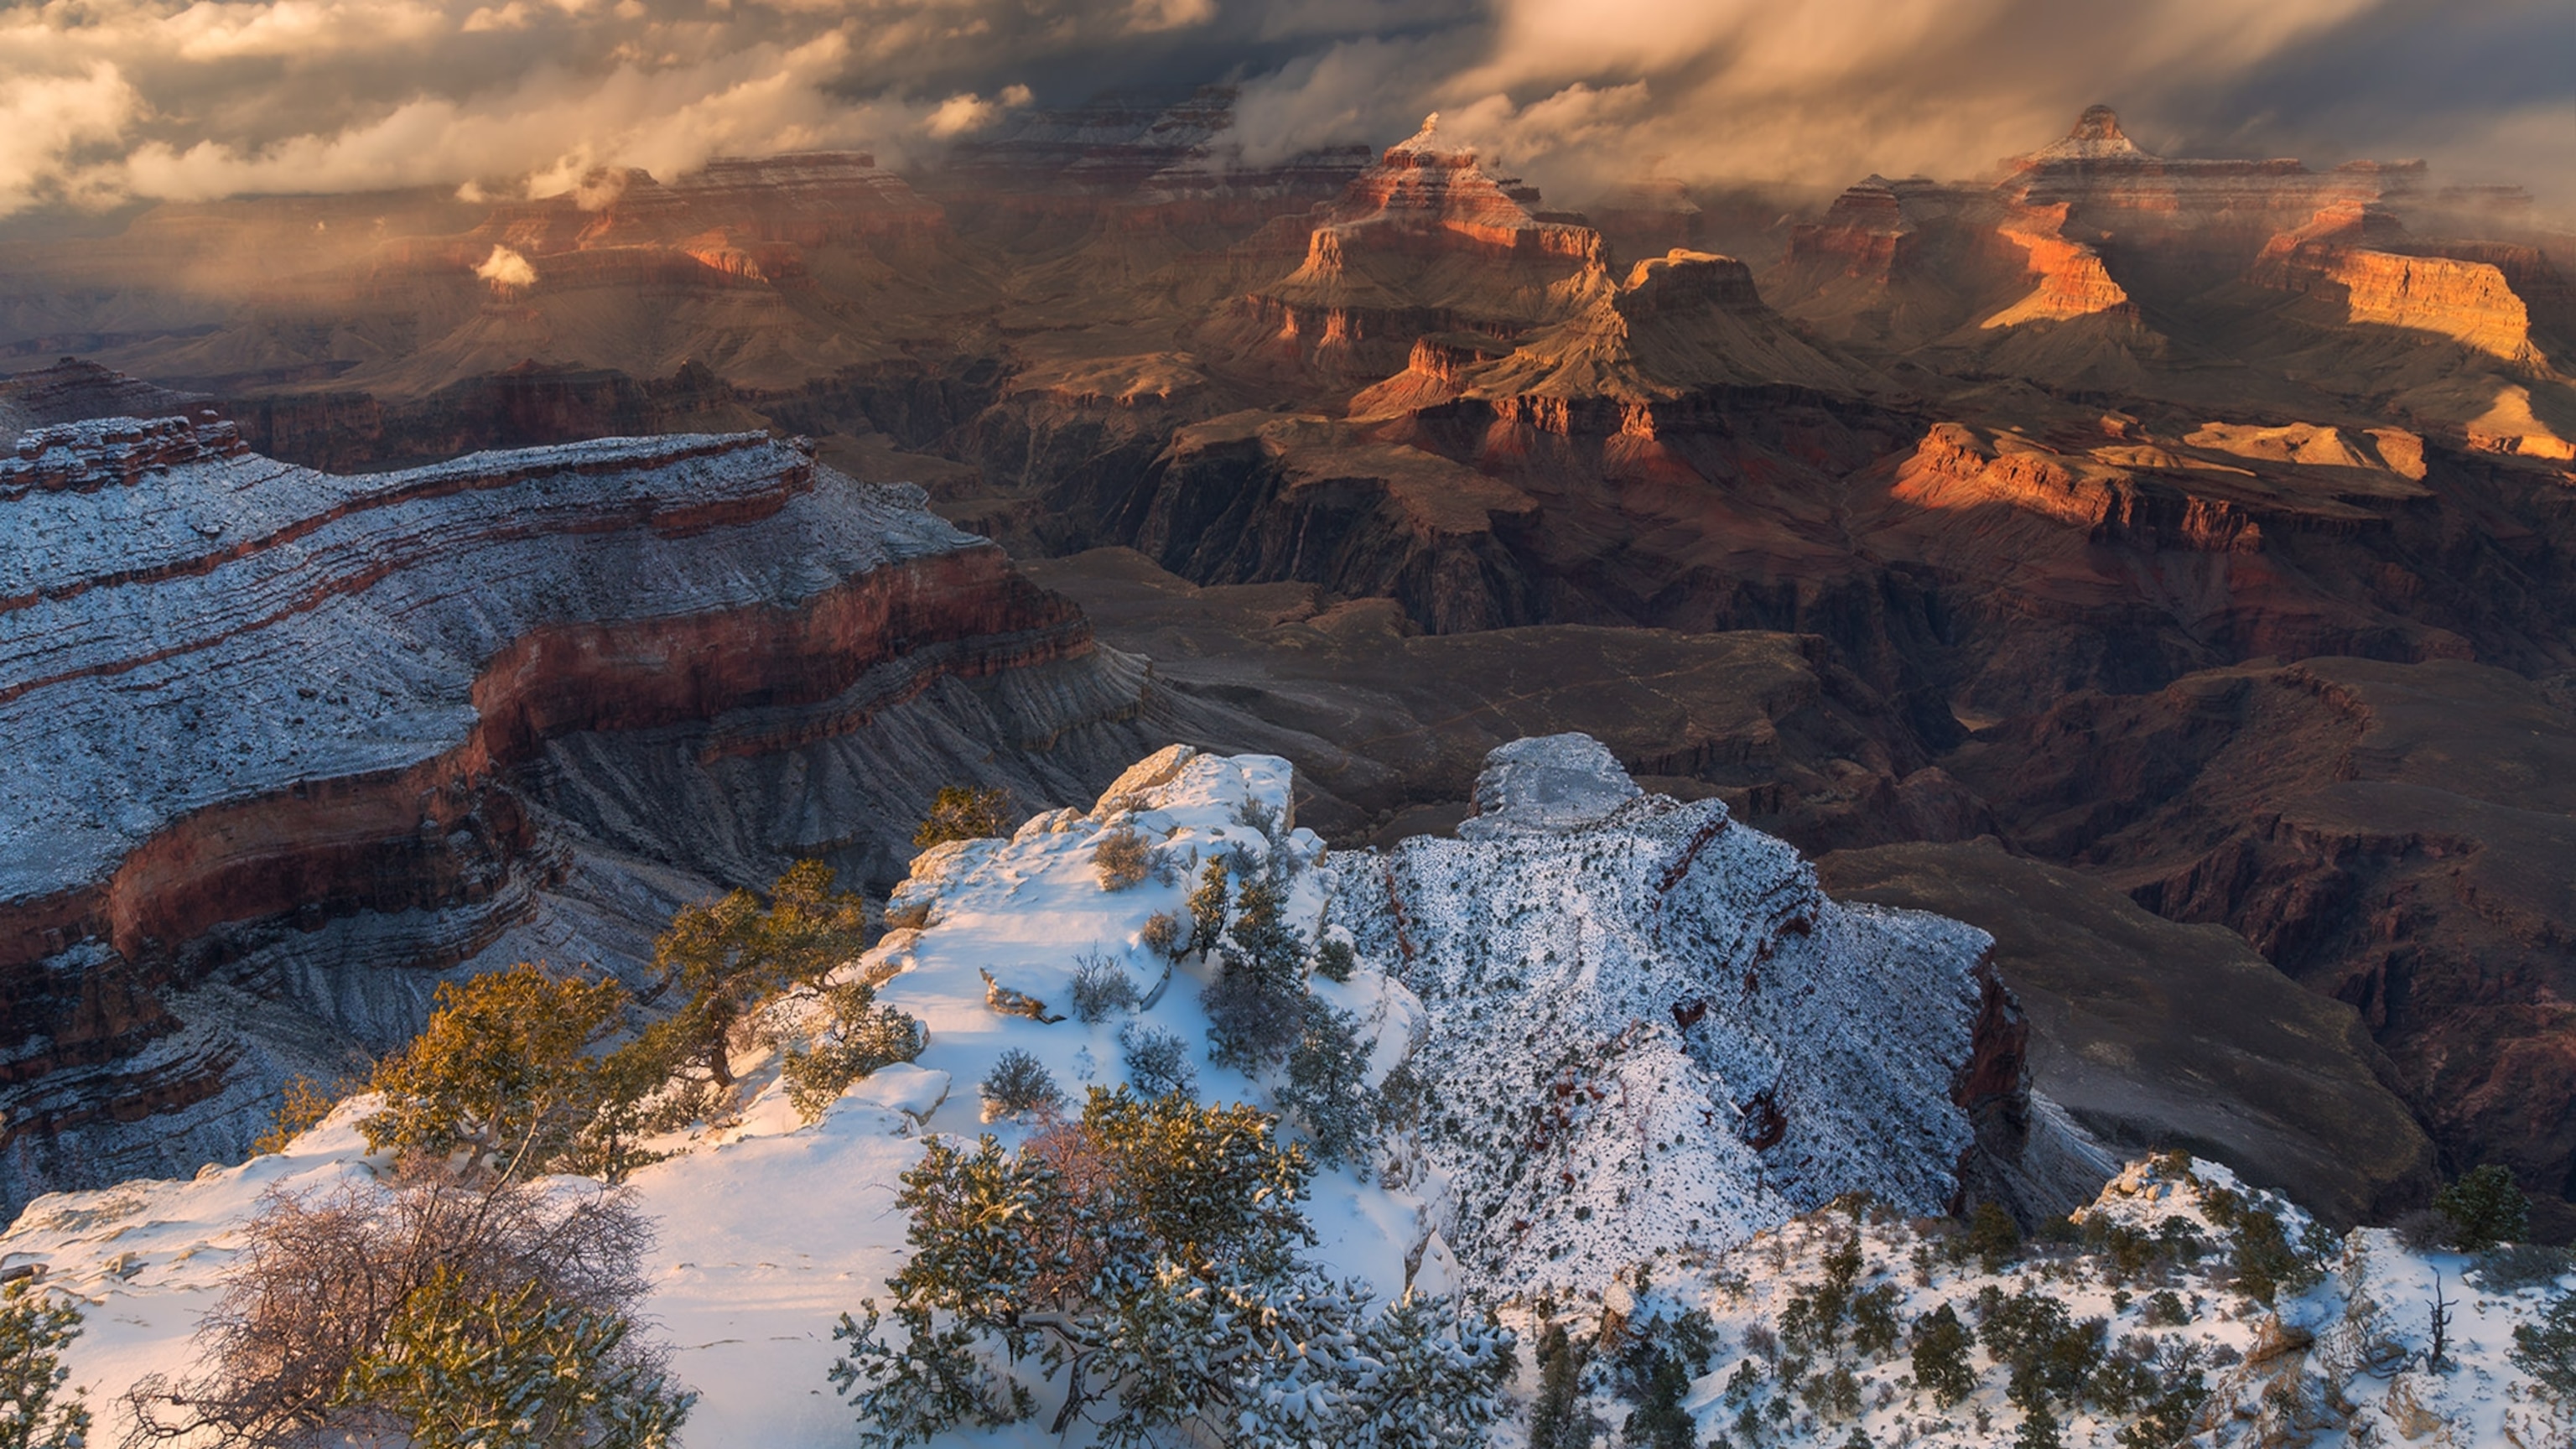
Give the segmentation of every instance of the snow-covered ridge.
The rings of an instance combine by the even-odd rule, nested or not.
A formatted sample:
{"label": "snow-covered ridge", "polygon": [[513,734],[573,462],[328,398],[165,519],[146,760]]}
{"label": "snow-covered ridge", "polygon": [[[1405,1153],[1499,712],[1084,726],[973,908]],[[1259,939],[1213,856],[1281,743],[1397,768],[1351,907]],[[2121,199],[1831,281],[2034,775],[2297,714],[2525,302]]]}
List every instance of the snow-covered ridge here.
{"label": "snow-covered ridge", "polygon": [[[1157,1030],[1181,1038],[1202,1100],[1272,1102],[1278,1082],[1210,1062],[1201,990],[1219,968],[1195,956],[1171,964],[1145,944],[1147,920],[1184,906],[1206,860],[1283,882],[1291,927],[1359,942],[1352,978],[1310,989],[1362,1023],[1373,1087],[1401,1068],[1427,1087],[1425,1122],[1395,1129],[1369,1161],[1318,1176],[1308,1208],[1324,1264],[1391,1294],[1407,1284],[1518,1299],[1545,1285],[1595,1293],[1657,1250],[1725,1251],[1835,1193],[1864,1188],[1921,1212],[1940,1208],[1971,1132],[1946,1092],[1969,1051],[1980,937],[1955,922],[1833,906],[1788,847],[1728,821],[1720,809],[1640,794],[1588,738],[1562,737],[1500,752],[1479,840],[1411,842],[1390,855],[1332,853],[1293,820],[1293,780],[1284,760],[1167,749],[1128,771],[1090,811],[1058,810],[1027,821],[1012,838],[957,842],[924,852],[891,906],[905,922],[844,971],[880,981],[879,998],[928,1024],[922,1057],[859,1082],[812,1125],[793,1110],[765,1046],[736,1058],[744,1105],[633,1181],[661,1228],[651,1307],[704,1403],[686,1436],[696,1446],[846,1443],[845,1411],[819,1394],[833,1320],[897,1266],[905,1223],[884,1209],[925,1132],[1022,1137],[1032,1124],[987,1115],[975,1086],[1009,1049],[1037,1057],[1068,1096],[1132,1079],[1125,1042]],[[365,1166],[348,1107],[284,1154],[172,1181],[43,1197],[0,1240],[0,1266],[35,1261],[94,1306],[73,1366],[95,1399],[148,1370],[177,1368],[259,1189],[321,1185]],[[1070,1013],[1072,977],[1085,961],[1126,970],[1142,1004],[1088,1023]],[[1108,890],[1094,857],[1104,836],[1140,835],[1154,867],[1140,884]],[[1491,1104],[1511,1118],[1510,1133],[1451,1132],[1429,1120]],[[793,1040],[807,1007],[792,999],[770,1013],[777,1038]]]}
{"label": "snow-covered ridge", "polygon": [[1789,845],[1730,821],[1723,804],[1643,795],[1597,741],[1562,735],[1503,747],[1477,786],[1486,815],[1462,827],[1463,840],[1413,839],[1385,857],[1335,858],[1336,916],[1356,932],[1363,954],[1422,997],[1430,1022],[1413,1069],[1429,1087],[1419,1141],[1442,1203],[1436,1215],[1476,1283],[1515,1293],[1546,1285],[1596,1292],[1626,1264],[1658,1252],[1724,1249],[1842,1192],[1864,1189],[1913,1213],[1940,1212],[1952,1201],[1975,1131],[1953,1093],[1975,1054],[1986,935],[1943,917],[1832,903]]}

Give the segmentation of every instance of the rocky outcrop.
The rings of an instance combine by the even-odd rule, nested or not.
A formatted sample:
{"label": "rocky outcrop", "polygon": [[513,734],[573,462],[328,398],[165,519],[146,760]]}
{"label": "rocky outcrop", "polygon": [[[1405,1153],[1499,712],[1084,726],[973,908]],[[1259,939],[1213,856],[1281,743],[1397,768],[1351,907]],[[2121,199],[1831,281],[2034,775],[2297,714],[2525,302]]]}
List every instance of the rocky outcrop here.
{"label": "rocky outcrop", "polygon": [[1021,579],[1000,551],[929,516],[916,489],[858,485],[762,434],[614,441],[474,457],[405,472],[339,478],[257,457],[220,421],[111,419],[39,429],[0,462],[0,503],[16,546],[0,566],[0,715],[17,747],[0,766],[0,997],[6,1001],[4,1193],[237,1154],[265,1118],[265,1095],[290,1068],[331,1076],[354,1050],[383,1050],[414,1028],[436,975],[516,952],[637,971],[654,922],[709,881],[757,884],[800,855],[885,874],[932,787],[992,770],[1035,800],[1070,791],[1134,752],[1145,681],[1135,664],[1099,654],[1076,608]]}
{"label": "rocky outcrop", "polygon": [[[1482,168],[1474,152],[1440,140],[1434,114],[1415,136],[1388,149],[1306,224],[1303,261],[1291,272],[1244,295],[1211,332],[1239,351],[1336,378],[1382,377],[1404,365],[1414,339],[1430,332],[1479,331],[1505,335],[1566,316],[1575,302],[1565,285],[1607,262],[1602,236],[1577,218],[1538,210],[1538,190]],[[1297,223],[1284,220],[1243,245],[1255,253],[1276,248]]]}
{"label": "rocky outcrop", "polygon": [[1733,821],[1716,800],[1687,804],[1641,792],[1597,741],[1563,735],[1518,741],[1493,751],[1460,840],[1413,839],[1384,855],[1333,856],[1336,920],[1351,924],[1362,952],[1421,998],[1429,1017],[1410,1064],[1429,1089],[1421,1149],[1449,1191],[1435,1222],[1462,1262],[1491,1284],[1593,1286],[1642,1254],[1717,1246],[1857,1185],[1917,1213],[1953,1204],[1980,1145],[1971,1109],[2023,1091],[2015,1012],[1985,1009],[1984,935],[1935,916],[1841,905],[1827,897],[1793,849]]}
{"label": "rocky outcrop", "polygon": [[2484,1160],[2509,1163],[2538,1202],[2535,1222],[2556,1239],[2576,1231],[2565,1187],[2576,1164],[2576,1067],[2566,942],[2576,938],[2576,902],[2560,864],[2576,849],[2575,722],[2548,691],[2504,672],[2454,660],[2404,666],[2345,658],[2194,674],[2155,694],[2082,695],[1988,733],[1945,764],[1995,805],[2007,838],[2036,854],[2081,868],[2171,920],[2225,924],[2307,989],[2349,1004],[2394,1064],[2392,1083],[2428,1129],[2448,1170]]}

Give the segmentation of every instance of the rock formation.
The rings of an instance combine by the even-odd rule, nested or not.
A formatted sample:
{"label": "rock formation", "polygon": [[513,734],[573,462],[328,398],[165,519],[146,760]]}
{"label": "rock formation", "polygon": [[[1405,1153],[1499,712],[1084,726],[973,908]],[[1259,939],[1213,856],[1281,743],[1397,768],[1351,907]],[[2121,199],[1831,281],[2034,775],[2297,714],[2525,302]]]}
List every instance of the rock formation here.
{"label": "rock formation", "polygon": [[1915,1211],[1962,1195],[1980,1152],[1996,1152],[2001,1121],[2024,1109],[2019,1018],[1984,966],[1985,937],[1935,916],[1844,907],[1827,898],[1791,848],[1731,821],[1723,805],[1644,795],[1595,740],[1569,735],[1521,740],[1493,751],[1459,840],[1414,839],[1381,857],[1335,858],[1335,895],[1364,952],[1422,999],[1427,1021],[1412,1067],[1429,1089],[1420,1139],[1450,1198],[1439,1221],[1463,1265],[1490,1284],[1595,1286],[1641,1255],[1718,1246],[1774,1215],[1819,1204],[1854,1183]]}
{"label": "rock formation", "polygon": [[1076,608],[1019,577],[999,550],[928,515],[917,490],[857,484],[815,463],[808,448],[749,433],[578,444],[349,479],[252,455],[226,421],[104,419],[35,429],[0,464],[0,500],[15,544],[0,573],[0,714],[16,747],[0,770],[0,992],[7,1001],[5,1195],[238,1155],[288,1070],[328,1077],[413,1031],[438,974],[539,955],[634,973],[671,906],[718,883],[759,884],[798,856],[825,855],[865,880],[899,871],[911,824],[941,780],[987,777],[1036,802],[1094,784],[1145,737],[1142,666],[1098,650]]}

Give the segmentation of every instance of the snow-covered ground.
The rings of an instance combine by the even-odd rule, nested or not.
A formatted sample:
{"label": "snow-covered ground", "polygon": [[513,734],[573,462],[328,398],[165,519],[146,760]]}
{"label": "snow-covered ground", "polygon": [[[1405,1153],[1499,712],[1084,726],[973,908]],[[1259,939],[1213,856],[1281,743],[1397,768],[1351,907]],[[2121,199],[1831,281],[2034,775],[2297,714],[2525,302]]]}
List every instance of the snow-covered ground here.
{"label": "snow-covered ground", "polygon": [[[1719,1329],[1716,1357],[1687,1399],[1705,1442],[1781,1392],[1758,1342],[1850,1216],[1826,1200],[1865,1189],[1883,1204],[1860,1224],[1868,1284],[1895,1283],[1902,1318],[2031,1282],[2123,1335],[2193,1339],[2204,1357],[2230,1443],[2397,1444],[2571,1444],[2503,1355],[2538,1299],[2464,1288],[2459,1258],[2410,1254],[2382,1232],[2355,1234],[2337,1271],[2279,1315],[2314,1346],[2252,1361],[2273,1326],[2217,1282],[2212,1258],[2173,1280],[2197,1311],[2189,1324],[2146,1329],[2141,1284],[2123,1304],[2088,1259],[2041,1255],[1992,1275],[1941,1259],[1916,1272],[1917,1215],[1936,1211],[1970,1132],[1947,1092],[1970,1047],[1979,933],[1935,917],[1837,907],[1785,845],[1727,821],[1722,808],[1641,796],[1589,740],[1566,736],[1500,751],[1469,838],[1344,856],[1294,825],[1286,763],[1167,750],[1131,769],[1092,810],[1042,814],[1007,839],[960,842],[926,851],[891,906],[906,921],[850,967],[930,1030],[921,1059],[858,1082],[814,1124],[799,1118],[764,1053],[740,1056],[741,1110],[631,1181],[660,1230],[649,1310],[682,1378],[702,1395],[684,1442],[702,1449],[847,1445],[853,1420],[825,1383],[833,1325],[898,1267],[906,1225],[893,1196],[927,1133],[1027,1135],[1020,1121],[987,1121],[976,1087],[1006,1049],[1037,1056],[1069,1096],[1126,1079],[1121,1028],[1157,1027],[1204,1044],[1206,963],[1170,967],[1142,941],[1151,915],[1180,913],[1206,859],[1277,865],[1292,926],[1358,941],[1358,970],[1312,988],[1365,1023],[1374,1082],[1404,1063],[1427,1084],[1425,1118],[1363,1165],[1318,1174],[1308,1208],[1324,1263],[1392,1294],[1409,1282],[1488,1296],[1525,1332],[1519,1396],[1536,1390],[1537,1305],[1592,1335],[1609,1309],[1710,1312]],[[147,1371],[178,1372],[262,1191],[314,1189],[369,1169],[350,1103],[276,1155],[175,1180],[42,1197],[0,1239],[0,1267],[35,1261],[88,1308],[70,1363],[113,1436],[115,1393]],[[1991,1367],[1975,1397],[1944,1412],[1914,1392],[1902,1345],[1883,1362],[1856,1364],[1869,1444],[2007,1444],[2017,1420]],[[2113,1184],[2095,1210],[2145,1229],[2172,1215],[2201,1223],[2197,1186],[2140,1167]],[[2459,1302],[2452,1373],[2389,1366],[2386,1345],[2420,1338],[2435,1267]],[[1072,976],[1083,960],[1118,964],[1147,1004],[1088,1025],[1070,1013]],[[1093,854],[1114,829],[1142,835],[1156,868],[1129,889],[1105,890]],[[1845,1446],[1853,1430],[1793,1396],[1762,1442]],[[1192,1053],[1202,1099],[1267,1101],[1272,1087]],[[959,1443],[1053,1445],[1040,1419]],[[2074,1415],[2067,1444],[2112,1444],[2107,1420]],[[2259,1438],[2295,1402],[2309,1421],[2308,1438]],[[1614,1445],[1623,1408],[1599,1402]],[[1634,1302],[1638,1262],[1653,1288]]]}

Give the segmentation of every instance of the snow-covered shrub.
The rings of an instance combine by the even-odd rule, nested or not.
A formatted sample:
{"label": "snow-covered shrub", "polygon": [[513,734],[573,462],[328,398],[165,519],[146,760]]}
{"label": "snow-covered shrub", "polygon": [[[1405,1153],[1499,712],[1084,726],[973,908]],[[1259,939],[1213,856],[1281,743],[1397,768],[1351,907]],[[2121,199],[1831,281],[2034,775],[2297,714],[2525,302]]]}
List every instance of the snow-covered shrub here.
{"label": "snow-covered shrub", "polygon": [[808,1121],[816,1120],[853,1083],[886,1066],[916,1059],[928,1042],[924,1023],[894,1008],[876,1003],[874,989],[862,981],[845,981],[826,988],[822,994],[830,1016],[829,1024],[806,1048],[787,1047],[782,1055],[781,1074],[791,1105]]}
{"label": "snow-covered shrub", "polygon": [[[850,1346],[829,1377],[858,1410],[864,1446],[918,1442],[952,1425],[1024,1417],[1033,1406],[1026,1389],[986,1366],[986,1353],[1065,1381],[1051,1433],[1091,1419],[1106,1446],[1146,1446],[1183,1432],[1257,1449],[1323,1444],[1428,1449],[1481,1444],[1510,1364],[1511,1335],[1436,1300],[1412,1297],[1382,1306],[1298,1260],[1295,1249],[1313,1237],[1297,1207],[1311,1171],[1299,1150],[1275,1143],[1272,1119],[1252,1107],[1202,1107],[1175,1096],[1147,1103],[1124,1091],[1092,1093],[1079,1121],[1058,1125],[1013,1154],[989,1136],[970,1149],[934,1137],[899,1193],[913,1254],[889,1285],[893,1302],[844,1318],[836,1336]],[[904,1333],[880,1335],[888,1313]]]}
{"label": "snow-covered shrub", "polygon": [[1250,1072],[1278,1064],[1299,1041],[1306,1029],[1305,942],[1284,919],[1286,889],[1273,880],[1245,879],[1238,894],[1237,909],[1217,979],[1203,992],[1202,1001],[1211,1018],[1211,1057]]}
{"label": "snow-covered shrub", "polygon": [[1348,982],[1356,965],[1356,955],[1350,943],[1334,936],[1323,941],[1317,950],[1315,968],[1316,974],[1333,982]]}
{"label": "snow-covered shrub", "polygon": [[1152,871],[1152,852],[1143,835],[1129,826],[1121,825],[1102,833],[1094,847],[1093,862],[1101,887],[1107,891],[1121,891],[1142,883]]}
{"label": "snow-covered shrub", "polygon": [[1097,1023],[1113,1014],[1136,1010],[1140,997],[1135,982],[1121,965],[1097,954],[1092,954],[1078,961],[1071,983],[1071,1003],[1074,1017],[1087,1024]]}
{"label": "snow-covered shrub", "polygon": [[1228,866],[1223,856],[1208,861],[1202,871],[1199,883],[1187,900],[1191,929],[1186,950],[1190,953],[1202,954],[1214,948],[1224,936],[1229,918],[1230,887]]}
{"label": "snow-covered shrub", "polygon": [[1157,955],[1174,962],[1187,951],[1189,938],[1181,916],[1168,910],[1149,915],[1140,932],[1140,943]]}
{"label": "snow-covered shrub", "polygon": [[2511,1292],[2526,1288],[2554,1285],[2559,1278],[2576,1269],[2576,1254],[2565,1248],[2539,1244],[2515,1243],[2489,1250],[2481,1256],[2468,1275],[2479,1286],[2496,1292]]}
{"label": "snow-covered shrub", "polygon": [[370,1434],[380,1422],[367,1406],[338,1403],[353,1363],[382,1340],[402,1304],[443,1272],[471,1302],[529,1287],[546,1303],[597,1314],[633,1317],[647,1290],[636,1265],[653,1240],[650,1227],[623,1192],[604,1190],[574,1196],[490,1172],[460,1175],[441,1162],[405,1159],[391,1182],[352,1178],[323,1193],[266,1195],[222,1278],[224,1291],[198,1329],[199,1368],[182,1380],[150,1374],[130,1388],[125,1399],[142,1441],[194,1435],[254,1449],[312,1443],[317,1428]]}
{"label": "snow-covered shrub", "polygon": [[412,1449],[477,1449],[504,1443],[581,1445],[585,1449],[667,1449],[697,1397],[673,1383],[655,1355],[636,1348],[631,1318],[546,1300],[534,1282],[474,1295],[455,1272],[443,1269],[404,1299],[380,1341],[357,1356],[341,1386],[336,1406],[393,1428]]}
{"label": "snow-covered shrub", "polygon": [[1019,1048],[1005,1049],[981,1084],[985,1121],[1053,1110],[1064,1097],[1051,1073],[1035,1056]]}
{"label": "snow-covered shrub", "polygon": [[1196,1079],[1189,1043],[1175,1031],[1131,1022],[1121,1030],[1119,1038],[1128,1079],[1136,1092],[1149,1100],[1178,1093],[1185,1097],[1195,1095]]}
{"label": "snow-covered shrub", "polygon": [[79,1335],[83,1318],[75,1300],[43,1290],[30,1278],[19,1278],[0,1289],[0,1449],[80,1449],[91,1426],[91,1414],[77,1394],[65,1395],[71,1370],[61,1362],[63,1350]]}
{"label": "snow-covered shrub", "polygon": [[1360,1036],[1358,1019],[1310,995],[1303,1000],[1303,1030],[1287,1057],[1286,1080],[1277,1093],[1279,1105],[1299,1118],[1313,1138],[1319,1160],[1334,1167],[1363,1155],[1376,1137],[1377,1106],[1364,1081],[1370,1049]]}
{"label": "snow-covered shrub", "polygon": [[2515,1326],[2511,1357],[2516,1366],[2539,1382],[2549,1393],[2563,1401],[2576,1402],[2576,1293],[2560,1293],[2534,1322]]}
{"label": "snow-covered shrub", "polygon": [[1247,798],[1236,808],[1236,817],[1238,821],[1266,839],[1275,839],[1278,835],[1281,816],[1277,808],[1257,798]]}
{"label": "snow-covered shrub", "polygon": [[950,786],[939,789],[927,814],[915,832],[912,843],[916,849],[926,849],[949,841],[995,837],[1010,833],[1008,792],[998,787]]}

